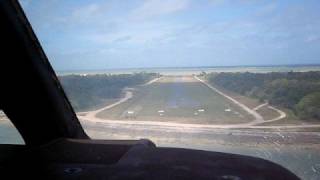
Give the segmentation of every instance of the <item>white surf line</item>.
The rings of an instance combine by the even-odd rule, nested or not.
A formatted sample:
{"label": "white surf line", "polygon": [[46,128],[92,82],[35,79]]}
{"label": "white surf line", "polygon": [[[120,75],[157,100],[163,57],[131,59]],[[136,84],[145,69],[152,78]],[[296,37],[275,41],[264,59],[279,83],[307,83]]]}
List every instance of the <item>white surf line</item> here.
{"label": "white surf line", "polygon": [[233,102],[235,104],[242,108],[242,109],[246,111],[253,116],[254,116],[255,119],[251,122],[247,123],[243,123],[249,125],[254,125],[258,123],[262,123],[265,122],[262,116],[254,110],[250,109],[250,108],[243,104],[231,97],[222,92],[214,87],[208,83],[201,79],[196,76],[193,77],[198,80],[204,84],[208,87],[216,92],[221,95]]}

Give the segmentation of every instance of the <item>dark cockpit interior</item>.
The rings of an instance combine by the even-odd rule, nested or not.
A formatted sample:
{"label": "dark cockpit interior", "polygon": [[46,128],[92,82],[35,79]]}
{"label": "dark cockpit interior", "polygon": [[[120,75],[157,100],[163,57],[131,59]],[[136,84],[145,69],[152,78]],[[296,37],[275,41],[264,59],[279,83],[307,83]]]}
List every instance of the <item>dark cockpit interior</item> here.
{"label": "dark cockpit interior", "polygon": [[233,154],[186,149],[158,147],[151,141],[146,139],[136,140],[100,140],[90,139],[85,133],[52,68],[19,3],[14,0],[0,2],[1,44],[1,95],[0,107],[10,119],[25,141],[25,145],[18,145],[0,144],[0,179],[7,179],[109,179],[198,179],[237,180],[262,179],[299,179],[295,175],[283,167],[272,162],[259,158]]}

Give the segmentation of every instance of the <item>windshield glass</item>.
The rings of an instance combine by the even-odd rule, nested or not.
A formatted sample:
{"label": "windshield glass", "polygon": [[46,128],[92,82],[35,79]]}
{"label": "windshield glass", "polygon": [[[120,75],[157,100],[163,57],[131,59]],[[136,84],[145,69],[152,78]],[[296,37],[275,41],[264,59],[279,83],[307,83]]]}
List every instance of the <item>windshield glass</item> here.
{"label": "windshield glass", "polygon": [[20,134],[12,123],[3,111],[0,108],[0,145],[3,144],[25,144]]}
{"label": "windshield glass", "polygon": [[49,59],[80,121],[89,136],[95,139],[150,139],[159,146],[188,148],[241,154],[259,157],[273,161],[289,169],[303,179],[320,179],[320,39],[320,1],[314,0],[303,1],[235,0],[160,0],[100,1],[72,0],[68,1],[50,0],[44,1],[20,0],[21,4]]}

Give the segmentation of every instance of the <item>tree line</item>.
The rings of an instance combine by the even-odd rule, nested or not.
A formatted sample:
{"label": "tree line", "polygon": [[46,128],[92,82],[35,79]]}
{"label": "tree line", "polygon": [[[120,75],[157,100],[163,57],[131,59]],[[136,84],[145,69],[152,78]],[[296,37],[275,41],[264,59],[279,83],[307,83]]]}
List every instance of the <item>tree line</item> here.
{"label": "tree line", "polygon": [[146,83],[152,79],[158,77],[160,74],[152,73],[146,73],[140,72],[142,73],[112,75],[108,74],[84,75],[71,75],[59,76],[60,81],[73,107],[77,111],[81,111],[96,107],[105,103],[109,99],[120,98],[122,94],[122,90],[126,87],[130,87]]}
{"label": "tree line", "polygon": [[271,104],[290,109],[301,119],[316,119],[320,120],[320,71],[311,71],[309,72],[283,72],[261,73],[251,73],[247,72],[243,73],[214,73],[206,74],[208,81],[213,84],[244,95],[260,99],[262,101],[267,101]]}

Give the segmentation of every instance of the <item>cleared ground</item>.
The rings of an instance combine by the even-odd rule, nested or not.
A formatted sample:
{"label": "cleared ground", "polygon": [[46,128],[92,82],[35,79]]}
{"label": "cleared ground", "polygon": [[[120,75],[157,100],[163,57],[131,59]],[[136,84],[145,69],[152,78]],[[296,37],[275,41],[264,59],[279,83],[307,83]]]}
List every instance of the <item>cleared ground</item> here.
{"label": "cleared ground", "polygon": [[115,107],[108,109],[97,114],[97,117],[104,119],[121,120],[126,120],[161,121],[185,123],[210,124],[231,124],[244,123],[252,121],[253,117],[233,103],[224,97],[218,94],[210,89],[202,83],[191,76],[165,76],[160,80],[152,84],[138,87],[133,91],[133,98]]}

